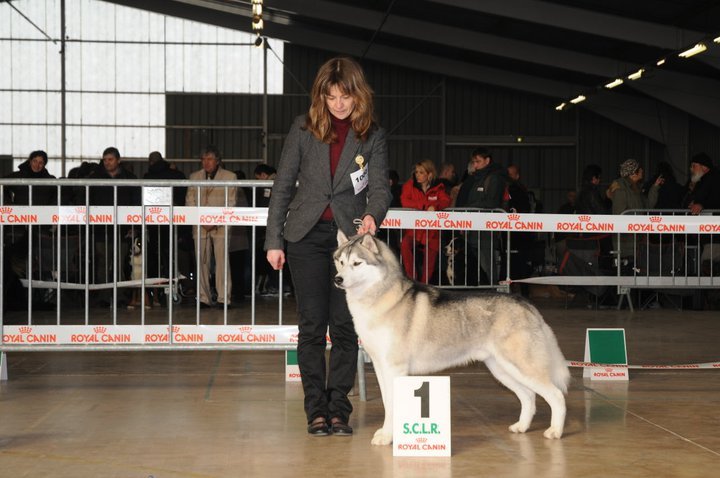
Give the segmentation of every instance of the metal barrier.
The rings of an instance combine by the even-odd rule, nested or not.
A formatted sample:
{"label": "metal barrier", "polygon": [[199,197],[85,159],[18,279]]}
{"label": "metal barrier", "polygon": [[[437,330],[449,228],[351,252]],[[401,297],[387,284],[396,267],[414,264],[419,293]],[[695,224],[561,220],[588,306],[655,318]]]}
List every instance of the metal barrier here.
{"label": "metal barrier", "polygon": [[[297,326],[284,324],[283,274],[278,275],[276,306],[264,307],[263,323],[257,323],[257,276],[262,239],[267,210],[256,203],[260,189],[271,187],[272,181],[239,181],[47,180],[0,179],[0,197],[5,198],[9,189],[28,187],[30,205],[0,205],[0,304],[4,313],[0,317],[2,366],[7,352],[37,350],[164,350],[217,349],[290,350],[297,346]],[[590,216],[505,213],[499,210],[449,210],[439,211],[389,210],[379,233],[392,247],[399,248],[403,231],[438,231],[437,272],[434,284],[442,287],[494,289],[507,292],[512,282],[615,286],[626,297],[633,288],[707,288],[719,285],[715,276],[718,247],[713,235],[720,231],[720,217],[709,213],[692,217],[681,211],[637,211],[619,216]],[[605,275],[512,279],[511,274],[512,232],[545,232],[613,235],[618,244],[613,271]],[[229,263],[230,230],[234,227],[250,227],[250,308],[201,311],[199,286],[200,260],[191,267],[180,267],[182,253],[201,257],[200,240],[188,249],[188,234],[200,238],[202,226],[222,227],[223,263]],[[157,262],[150,268],[147,247],[143,247],[137,278],[121,276],[123,240],[140,238],[143,243],[156,231]],[[193,188],[197,198],[208,188],[222,188],[222,206],[175,206],[172,197],[176,188]],[[34,188],[54,188],[55,205],[33,205]],[[165,291],[166,308],[146,310],[149,289]],[[93,188],[105,188],[110,194],[112,205],[92,205]],[[139,309],[122,309],[124,292],[136,289],[139,293]],[[245,188],[252,190],[248,206],[231,205],[231,188],[238,194]],[[117,204],[129,188],[136,188],[143,206]],[[621,234],[631,234],[633,254],[625,255]],[[10,311],[8,305],[27,292],[20,311]],[[92,307],[103,294],[111,298],[109,307]],[[487,253],[486,269],[472,256],[479,253]],[[227,284],[230,272],[225,267],[221,284]],[[413,243],[412,261],[418,259],[417,246]],[[52,305],[51,310],[40,310],[44,300]],[[229,297],[229,288],[224,285],[222,297]],[[468,274],[468,263],[473,264],[475,274]],[[485,284],[481,279],[482,270],[488,276]],[[191,302],[189,308],[181,304],[185,299]],[[267,315],[278,317],[268,323]]]}

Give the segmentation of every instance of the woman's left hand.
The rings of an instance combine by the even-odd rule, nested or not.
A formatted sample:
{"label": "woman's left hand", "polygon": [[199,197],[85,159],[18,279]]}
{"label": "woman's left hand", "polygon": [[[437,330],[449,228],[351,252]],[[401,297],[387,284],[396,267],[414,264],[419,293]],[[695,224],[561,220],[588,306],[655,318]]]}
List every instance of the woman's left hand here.
{"label": "woman's left hand", "polygon": [[368,214],[363,217],[360,225],[357,230],[357,234],[359,235],[363,234],[368,233],[372,235],[375,235],[377,228],[375,220],[372,216]]}

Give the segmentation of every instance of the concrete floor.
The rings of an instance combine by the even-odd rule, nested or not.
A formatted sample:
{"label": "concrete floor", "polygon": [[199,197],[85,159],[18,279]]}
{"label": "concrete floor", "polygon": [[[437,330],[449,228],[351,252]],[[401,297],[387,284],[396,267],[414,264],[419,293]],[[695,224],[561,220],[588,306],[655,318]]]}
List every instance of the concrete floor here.
{"label": "concrete floor", "polygon": [[[525,435],[514,435],[506,430],[516,419],[520,407],[513,395],[495,382],[482,364],[449,371],[452,387],[452,458],[393,458],[391,448],[370,446],[371,437],[383,420],[383,407],[372,367],[368,366],[368,402],[353,396],[352,437],[311,437],[306,434],[300,384],[285,384],[282,352],[192,351],[187,352],[17,353],[8,355],[9,381],[0,384],[0,477],[248,477],[261,476],[454,477],[477,476],[508,477],[702,477],[717,476],[720,459],[720,372],[713,370],[631,371],[629,383],[615,384],[582,380],[582,369],[572,369],[565,434],[559,442],[543,439],[542,432],[549,424],[549,407],[540,399],[532,428]],[[629,361],[634,364],[679,364],[720,360],[720,318],[717,313],[659,309],[634,312],[610,310],[564,309],[563,303],[536,302],[556,334],[567,360],[582,360],[586,327],[624,327],[627,333]],[[229,314],[241,314],[243,309],[233,309]]]}

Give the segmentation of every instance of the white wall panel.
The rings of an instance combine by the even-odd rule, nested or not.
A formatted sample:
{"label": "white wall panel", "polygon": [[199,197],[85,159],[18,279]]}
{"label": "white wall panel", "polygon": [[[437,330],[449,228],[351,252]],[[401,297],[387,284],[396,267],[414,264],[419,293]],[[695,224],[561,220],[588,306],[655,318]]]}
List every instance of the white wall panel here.
{"label": "white wall panel", "polygon": [[82,69],[81,89],[93,91],[115,91],[116,87],[116,47],[114,44],[96,43],[84,43],[79,45],[82,50]]}
{"label": "white wall panel", "polygon": [[45,123],[48,121],[47,112],[47,93],[41,92],[17,92],[12,92],[12,103],[13,109],[11,121],[15,123]]}
{"label": "white wall panel", "polygon": [[165,48],[166,57],[165,62],[166,91],[173,92],[179,92],[183,91],[184,80],[183,76],[184,70],[184,47],[181,45],[167,45]]}
{"label": "white wall panel", "polygon": [[[79,123],[94,125],[111,125],[115,123],[116,115],[116,95],[112,94],[98,93],[83,93],[81,96],[81,115]],[[73,103],[71,109],[75,110],[78,105]]]}
{"label": "white wall panel", "polygon": [[128,44],[117,44],[115,51],[116,57],[115,57],[117,77],[116,82],[117,91],[142,92],[146,92],[150,90],[149,83],[149,50],[148,45]]}
{"label": "white wall panel", "polygon": [[[124,7],[97,0],[66,0],[66,31],[70,41],[66,46],[66,121],[79,126],[67,127],[67,156],[83,156],[96,162],[107,145],[116,145],[124,156],[146,157],[150,150],[165,150],[165,92],[222,93],[261,93],[263,88],[263,50],[247,45],[255,39],[254,35]],[[0,88],[15,90],[35,89],[41,92],[0,92],[0,123],[31,123],[29,126],[16,125],[0,126],[0,153],[10,152],[21,162],[32,149],[45,149],[51,157],[58,157],[61,149],[60,126],[45,126],[61,122],[61,59],[59,42],[0,41],[0,67],[11,74],[0,75]],[[60,37],[60,0],[14,0],[14,4],[53,38]],[[41,39],[46,38],[4,2],[0,2],[0,37]],[[268,88],[271,93],[282,93],[283,67],[272,55],[268,55]],[[156,42],[178,42],[186,45],[163,45],[112,43],[115,41]],[[274,50],[282,54],[283,42],[273,40]],[[217,46],[218,42],[237,45]]]}

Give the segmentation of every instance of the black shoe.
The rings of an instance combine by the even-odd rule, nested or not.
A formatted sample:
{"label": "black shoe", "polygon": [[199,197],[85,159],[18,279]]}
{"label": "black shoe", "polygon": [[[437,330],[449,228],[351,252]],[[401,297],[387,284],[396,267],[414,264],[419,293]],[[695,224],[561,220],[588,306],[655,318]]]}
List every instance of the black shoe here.
{"label": "black shoe", "polygon": [[317,417],[308,425],[307,430],[310,435],[315,436],[326,436],[330,434],[329,428],[327,423],[323,417]]}
{"label": "black shoe", "polygon": [[203,309],[213,308],[213,306],[209,304],[202,302],[200,304],[200,308]]}
{"label": "black shoe", "polygon": [[331,425],[330,430],[333,435],[342,436],[351,436],[353,433],[353,429],[347,423],[343,421],[339,418],[335,417],[336,418],[331,419]]}
{"label": "black shoe", "polygon": [[[223,310],[225,305],[225,304],[221,302],[217,302],[215,305],[215,308],[219,310]],[[227,304],[227,309],[231,309],[232,308],[231,304]]]}

